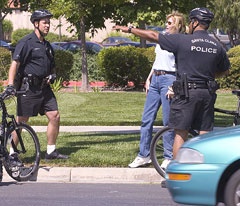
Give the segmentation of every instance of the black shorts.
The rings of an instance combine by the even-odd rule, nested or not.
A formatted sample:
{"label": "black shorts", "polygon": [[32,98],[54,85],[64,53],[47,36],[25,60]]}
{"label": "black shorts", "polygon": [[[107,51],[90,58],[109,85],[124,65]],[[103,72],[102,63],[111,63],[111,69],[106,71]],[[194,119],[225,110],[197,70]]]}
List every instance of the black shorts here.
{"label": "black shorts", "polygon": [[17,115],[26,117],[37,116],[38,114],[43,115],[47,112],[50,111],[54,111],[58,110],[58,107],[55,95],[54,94],[49,85],[48,87],[46,87],[41,90],[35,90],[34,88],[30,88],[27,92],[26,95],[22,95],[18,96],[17,101]]}
{"label": "black shorts", "polygon": [[189,92],[189,99],[179,99],[173,98],[171,105],[169,123],[169,127],[176,129],[185,130],[189,130],[190,128],[201,131],[209,131],[213,130],[214,122],[214,106],[216,99],[216,94],[210,94],[208,90],[209,89],[190,89]]}

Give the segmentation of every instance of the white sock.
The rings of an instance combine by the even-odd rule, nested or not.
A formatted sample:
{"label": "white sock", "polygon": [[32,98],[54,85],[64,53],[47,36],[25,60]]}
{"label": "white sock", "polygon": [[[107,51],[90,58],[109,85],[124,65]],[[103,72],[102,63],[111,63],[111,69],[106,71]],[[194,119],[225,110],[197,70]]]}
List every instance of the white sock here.
{"label": "white sock", "polygon": [[56,145],[47,145],[47,154],[49,154],[53,152],[56,148]]}
{"label": "white sock", "polygon": [[10,155],[14,153],[15,153],[13,148],[11,147],[10,146],[9,155]]}

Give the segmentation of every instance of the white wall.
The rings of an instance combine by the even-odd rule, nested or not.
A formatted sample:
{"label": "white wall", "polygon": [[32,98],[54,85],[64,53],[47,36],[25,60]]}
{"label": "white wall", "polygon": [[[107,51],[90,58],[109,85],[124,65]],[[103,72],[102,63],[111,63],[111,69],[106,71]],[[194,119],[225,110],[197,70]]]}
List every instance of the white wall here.
{"label": "white wall", "polygon": [[[13,30],[15,30],[21,28],[33,29],[33,26],[30,20],[31,13],[27,12],[22,12],[15,10],[12,14],[8,14],[5,19],[10,20],[13,24]],[[61,20],[56,19],[52,19],[51,21],[51,25],[50,32],[52,32],[58,34],[66,35],[70,37],[74,35],[74,33],[70,33],[69,31],[70,31],[68,27],[70,26],[70,24],[66,22],[67,21],[63,18],[61,18]],[[111,34],[111,30],[114,24],[108,18],[105,23],[106,29],[100,29],[96,30],[98,31],[92,39],[91,37],[91,41],[100,42],[105,38],[107,37],[110,32]],[[58,27],[59,23],[60,25],[60,20],[62,25],[61,27]],[[86,34],[87,37],[90,37],[90,34]]]}

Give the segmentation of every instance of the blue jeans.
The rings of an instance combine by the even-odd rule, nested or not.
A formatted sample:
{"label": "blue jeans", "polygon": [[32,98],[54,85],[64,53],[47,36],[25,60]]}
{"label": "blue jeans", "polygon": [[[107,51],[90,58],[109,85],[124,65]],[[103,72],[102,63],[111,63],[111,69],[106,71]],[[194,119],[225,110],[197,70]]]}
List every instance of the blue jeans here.
{"label": "blue jeans", "polygon": [[[154,73],[152,76],[150,87],[146,99],[142,119],[141,129],[140,146],[140,150],[138,156],[143,157],[148,157],[150,154],[150,146],[152,138],[153,125],[160,107],[162,104],[162,114],[163,126],[167,126],[169,121],[170,103],[169,99],[167,99],[166,94],[168,90],[168,86],[172,85],[176,78],[175,75],[168,74],[156,76]],[[164,154],[164,159],[172,159],[172,149],[174,138],[173,132],[163,136]]]}

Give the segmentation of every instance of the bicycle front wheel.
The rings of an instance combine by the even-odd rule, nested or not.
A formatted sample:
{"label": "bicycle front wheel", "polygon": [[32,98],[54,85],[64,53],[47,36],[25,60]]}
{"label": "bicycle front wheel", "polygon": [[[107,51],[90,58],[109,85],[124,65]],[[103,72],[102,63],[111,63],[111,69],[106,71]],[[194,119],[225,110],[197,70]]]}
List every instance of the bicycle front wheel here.
{"label": "bicycle front wheel", "polygon": [[[17,152],[19,161],[22,163],[22,166],[11,166],[8,161],[4,161],[3,163],[7,173],[14,179],[18,181],[26,181],[31,180],[32,176],[37,174],[39,166],[40,158],[40,144],[37,135],[33,129],[28,125],[23,123],[19,123],[16,128],[14,128],[6,133],[9,138],[12,135],[17,137],[15,141],[11,141],[16,143],[15,145],[17,150]],[[7,147],[8,153],[10,148],[10,147],[10,143]]]}

